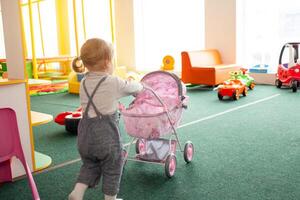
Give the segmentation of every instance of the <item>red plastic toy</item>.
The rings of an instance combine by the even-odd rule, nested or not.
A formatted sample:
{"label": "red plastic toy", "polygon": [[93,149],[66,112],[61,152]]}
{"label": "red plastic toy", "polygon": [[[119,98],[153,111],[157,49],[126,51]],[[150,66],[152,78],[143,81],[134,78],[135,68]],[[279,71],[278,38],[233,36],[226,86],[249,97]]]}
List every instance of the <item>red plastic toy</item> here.
{"label": "red plastic toy", "polygon": [[63,112],[57,115],[54,120],[57,124],[66,126],[65,127],[66,131],[77,134],[77,130],[79,122],[82,117],[82,108],[78,108],[76,111],[72,112],[71,111]]}
{"label": "red plastic toy", "polygon": [[228,96],[233,98],[234,100],[238,100],[241,94],[243,94],[243,96],[246,96],[247,94],[247,89],[246,85],[240,80],[236,79],[235,80],[225,81],[223,84],[219,85],[218,90],[218,96],[219,100],[222,100],[224,96]]}
{"label": "red plastic toy", "polygon": [[280,55],[278,69],[277,71],[275,84],[277,88],[281,88],[282,86],[286,86],[291,87],[293,92],[297,92],[297,89],[300,85],[300,68],[299,49],[299,45],[300,43],[286,43],[282,48]]}
{"label": "red plastic toy", "polygon": [[[65,126],[66,131],[70,132],[71,133],[77,134],[77,129],[80,121],[82,117],[82,108],[80,107],[75,111],[68,111],[60,113],[56,116],[54,120],[57,124]],[[120,104],[119,105],[119,109],[125,109],[124,105]]]}

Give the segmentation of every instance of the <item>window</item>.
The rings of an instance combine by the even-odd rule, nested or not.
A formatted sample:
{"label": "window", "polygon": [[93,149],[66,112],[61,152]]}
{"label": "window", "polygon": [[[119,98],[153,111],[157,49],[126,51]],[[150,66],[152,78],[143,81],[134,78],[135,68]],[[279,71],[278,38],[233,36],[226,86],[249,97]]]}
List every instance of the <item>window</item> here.
{"label": "window", "polygon": [[181,51],[188,50],[198,50],[204,48],[204,0],[150,0],[134,0],[135,49],[136,65],[136,69],[143,71],[151,71],[159,69],[162,64],[162,60],[165,55],[172,55],[175,59],[175,70],[181,70]]}
{"label": "window", "polygon": [[282,63],[284,67],[289,68],[287,67],[292,67],[297,63],[299,62],[299,45],[297,44],[288,44],[284,46],[282,50],[282,54],[279,61],[281,65]]}
{"label": "window", "polygon": [[244,0],[242,1],[237,1],[237,56],[238,62],[249,68],[256,66],[257,67],[268,67],[268,73],[275,73],[277,69],[280,52],[283,45],[288,42],[300,42],[300,5],[298,0],[278,0],[274,1],[268,0],[260,1],[262,0]]}
{"label": "window", "polygon": [[[34,0],[32,4],[33,23],[35,38],[35,48],[37,57],[45,57],[58,56],[59,52],[58,47],[57,26],[56,11],[56,1],[52,0],[45,0],[37,4]],[[110,13],[109,0],[87,0],[89,1],[76,0],[76,7],[78,35],[79,47],[84,43],[84,33],[82,11],[82,2],[84,2],[84,11],[86,34],[86,38],[99,37],[111,42]],[[23,0],[22,10],[28,57],[31,58],[32,51],[31,46],[30,26],[29,19],[28,0]],[[70,37],[71,55],[76,55],[76,51],[73,8],[73,0],[68,0],[69,29]],[[40,11],[40,22],[39,19],[39,15],[38,8]],[[44,54],[43,51],[42,44],[44,47]]]}
{"label": "window", "polygon": [[[82,7],[82,2],[84,3],[83,8],[84,6],[84,14],[86,34],[86,39],[97,37],[105,40],[110,42],[112,41],[111,37],[110,14],[109,0],[87,0],[89,1],[76,0],[76,4],[77,24],[78,33],[79,47],[84,43],[84,30],[83,26]],[[75,38],[74,27],[73,4],[73,0],[68,0],[69,22],[70,29],[71,51],[72,55],[76,55],[76,49]]]}
{"label": "window", "polygon": [[[35,51],[37,57],[43,57],[47,56],[49,57],[58,55],[57,33],[56,18],[56,12],[55,1],[51,1],[47,0],[48,1],[43,1],[39,3],[32,3],[32,8],[33,22],[35,41]],[[22,12],[24,27],[25,36],[27,49],[27,54],[28,58],[32,58],[32,49],[31,42],[30,27],[29,14],[28,1],[23,1]]]}

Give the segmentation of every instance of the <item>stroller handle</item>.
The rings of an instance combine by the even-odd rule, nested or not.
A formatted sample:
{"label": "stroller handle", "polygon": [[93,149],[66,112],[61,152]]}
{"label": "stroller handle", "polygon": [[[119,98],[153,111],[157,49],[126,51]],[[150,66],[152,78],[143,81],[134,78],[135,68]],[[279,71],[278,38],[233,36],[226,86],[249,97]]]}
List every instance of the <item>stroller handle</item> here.
{"label": "stroller handle", "polygon": [[167,109],[167,108],[162,100],[156,93],[152,88],[145,85],[144,84],[144,89],[151,91],[151,92],[159,101],[164,108]]}

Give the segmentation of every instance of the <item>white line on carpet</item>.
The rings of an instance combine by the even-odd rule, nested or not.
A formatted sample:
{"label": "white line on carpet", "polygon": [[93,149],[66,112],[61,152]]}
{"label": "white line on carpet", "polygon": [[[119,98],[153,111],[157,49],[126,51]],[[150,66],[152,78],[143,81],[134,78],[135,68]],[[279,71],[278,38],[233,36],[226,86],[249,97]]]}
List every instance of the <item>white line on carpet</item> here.
{"label": "white line on carpet", "polygon": [[237,110],[262,102],[269,100],[276,97],[280,95],[281,94],[274,94],[274,95],[249,103],[226,110],[222,112],[218,113],[202,118],[199,119],[191,122],[186,123],[182,125],[177,128],[178,129],[188,126],[204,121],[220,116]]}

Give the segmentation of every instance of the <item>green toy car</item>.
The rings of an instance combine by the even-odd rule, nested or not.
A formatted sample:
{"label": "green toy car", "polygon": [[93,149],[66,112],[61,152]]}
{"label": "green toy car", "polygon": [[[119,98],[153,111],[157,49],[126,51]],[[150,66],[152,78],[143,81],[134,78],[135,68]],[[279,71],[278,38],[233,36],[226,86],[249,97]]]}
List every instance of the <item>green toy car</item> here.
{"label": "green toy car", "polygon": [[230,80],[235,80],[237,79],[243,82],[250,90],[254,89],[255,86],[254,79],[253,77],[249,76],[250,75],[246,73],[247,69],[242,68],[238,71],[234,71],[230,73]]}

